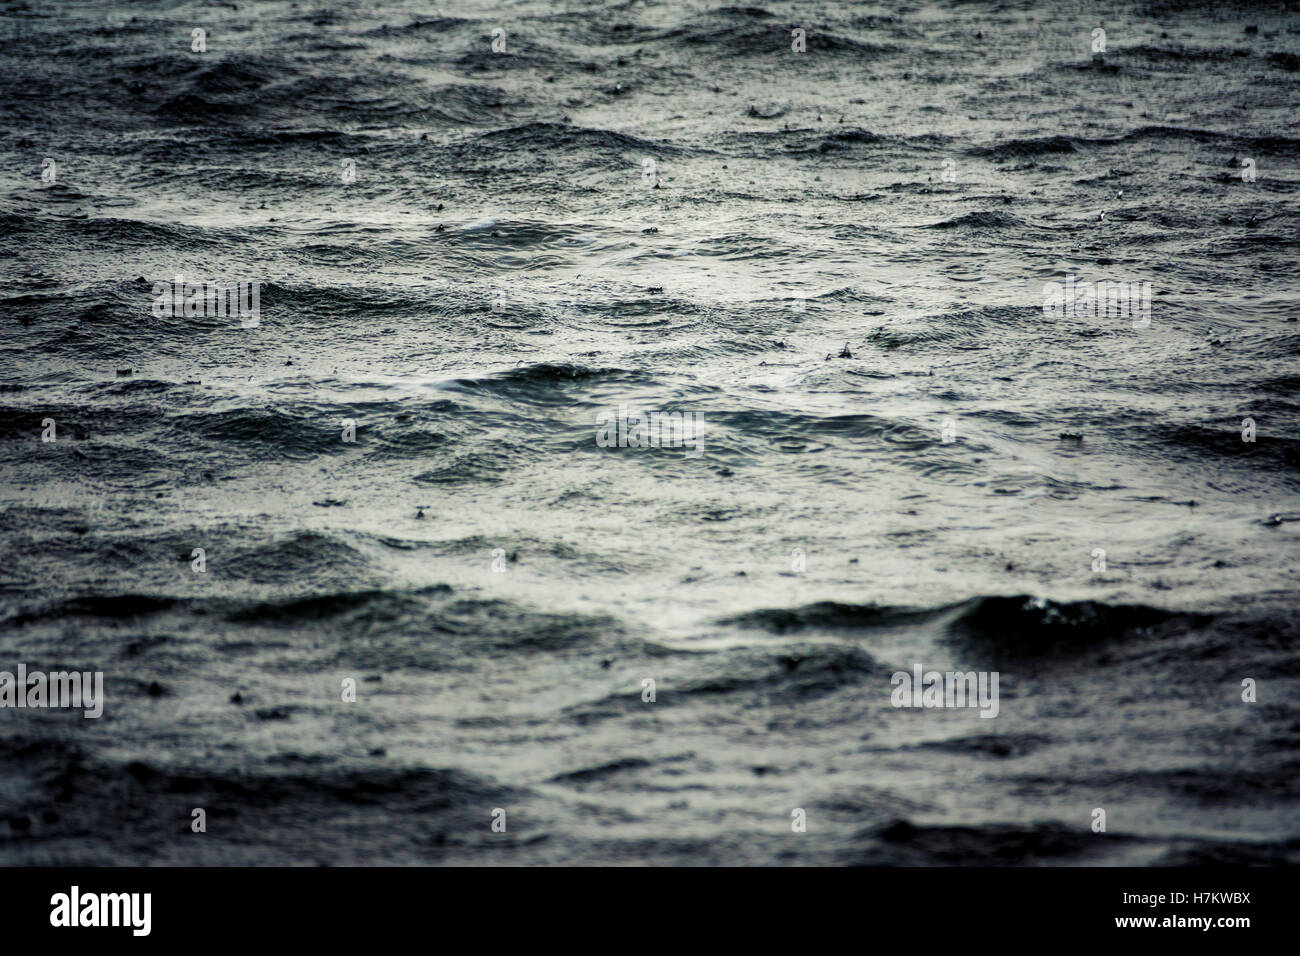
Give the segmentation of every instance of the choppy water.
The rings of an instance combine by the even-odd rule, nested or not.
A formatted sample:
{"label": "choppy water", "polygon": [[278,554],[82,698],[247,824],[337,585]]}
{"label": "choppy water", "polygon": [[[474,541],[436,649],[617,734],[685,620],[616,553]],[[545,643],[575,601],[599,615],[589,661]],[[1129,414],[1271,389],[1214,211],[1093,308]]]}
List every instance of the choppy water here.
{"label": "choppy water", "polygon": [[[0,666],[105,671],[105,716],[0,709],[0,860],[6,863],[1084,863],[1290,862],[1300,857],[1298,579],[1300,18],[1284,6],[995,4],[436,2],[46,4],[27,0],[0,9],[0,504]],[[916,667],[999,672],[1000,713],[892,707],[890,675]],[[1042,287],[1067,276],[1151,283],[1151,320],[1044,316]],[[598,447],[597,418],[620,405],[703,416],[702,451]],[[174,278],[260,282],[260,321],[151,314],[154,284]],[[1101,17],[1108,48],[1094,63],[1090,35]],[[208,833],[190,832],[193,807],[207,809]]]}

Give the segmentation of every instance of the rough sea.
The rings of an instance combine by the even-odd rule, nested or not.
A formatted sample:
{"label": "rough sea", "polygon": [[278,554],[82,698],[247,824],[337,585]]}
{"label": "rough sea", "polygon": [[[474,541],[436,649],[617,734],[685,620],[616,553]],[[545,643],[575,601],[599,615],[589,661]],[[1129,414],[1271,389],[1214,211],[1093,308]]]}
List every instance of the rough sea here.
{"label": "rough sea", "polygon": [[[1161,865],[1300,862],[1300,16],[1295,3],[1074,4],[629,1],[3,2],[0,15],[0,670],[103,672],[103,716],[65,708],[0,707],[0,864]],[[897,707],[895,674],[996,673],[997,716],[969,707]],[[243,283],[257,295],[255,316],[215,314],[194,283]],[[1067,286],[1119,283],[1133,309],[1055,307]],[[641,411],[667,415],[651,448],[617,425]]]}

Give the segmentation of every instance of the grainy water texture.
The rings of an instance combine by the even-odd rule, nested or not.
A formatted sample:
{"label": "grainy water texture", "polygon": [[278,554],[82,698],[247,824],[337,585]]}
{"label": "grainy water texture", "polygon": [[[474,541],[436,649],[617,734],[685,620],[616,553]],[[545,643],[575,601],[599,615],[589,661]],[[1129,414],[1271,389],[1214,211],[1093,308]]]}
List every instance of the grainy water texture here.
{"label": "grainy water texture", "polygon": [[[702,2],[5,2],[0,10],[0,669],[104,671],[104,716],[57,708],[0,708],[0,864],[1155,864],[1300,862],[1300,400],[1300,132],[1300,15],[1292,4]],[[893,674],[917,669],[999,674],[997,716],[969,707],[895,707]],[[608,446],[597,430],[621,408],[700,416],[693,448]],[[174,279],[259,284],[255,319],[154,306]],[[1054,307],[1046,290],[1071,278],[1146,287],[1150,310],[1121,315]]]}

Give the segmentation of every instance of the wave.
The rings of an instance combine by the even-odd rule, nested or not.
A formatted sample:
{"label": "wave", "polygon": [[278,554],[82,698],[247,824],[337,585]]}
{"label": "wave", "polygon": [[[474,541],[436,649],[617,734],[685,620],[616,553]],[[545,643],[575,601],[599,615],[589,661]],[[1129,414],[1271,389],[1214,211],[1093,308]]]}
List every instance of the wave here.
{"label": "wave", "polygon": [[728,695],[759,691],[768,699],[787,701],[807,700],[860,684],[869,677],[882,675],[884,669],[871,655],[859,648],[843,645],[788,646],[778,654],[767,652],[732,652],[724,655],[722,672],[685,680],[677,688],[683,702],[707,699],[709,695]]}
{"label": "wave", "polygon": [[479,29],[479,21],[464,18],[440,16],[425,18],[417,18],[405,24],[395,25],[384,24],[366,31],[361,35],[376,37],[389,37],[416,34],[443,33],[460,29]]}
{"label": "wave", "polygon": [[574,126],[570,124],[538,121],[491,131],[474,136],[472,143],[489,149],[515,151],[523,149],[537,149],[567,151],[635,152],[649,156],[678,155],[684,150],[665,142],[647,140],[633,135],[607,130]]}
{"label": "wave", "polygon": [[1059,134],[1045,137],[1018,138],[967,148],[966,154],[997,160],[1075,153],[1095,147],[1109,147],[1147,140],[1188,140],[1204,144],[1218,143],[1254,154],[1265,154],[1291,157],[1300,156],[1300,138],[1271,135],[1244,135],[1240,133],[1209,130],[1191,127],[1176,127],[1164,125],[1145,125],[1116,136],[1072,136]]}
{"label": "wave", "polygon": [[9,627],[22,627],[30,624],[78,617],[136,619],[160,613],[178,606],[180,599],[165,596],[126,593],[122,594],[94,594],[69,598],[47,603],[37,608],[12,614],[2,622]]}
{"label": "wave", "polygon": [[612,367],[600,368],[561,362],[554,363],[544,362],[510,369],[473,379],[461,378],[451,383],[451,387],[464,392],[491,394],[514,400],[525,400],[543,404],[568,403],[572,401],[571,388],[588,389],[609,386],[640,386],[657,383],[657,379],[649,373]]}
{"label": "wave", "polygon": [[874,328],[866,335],[866,341],[877,348],[888,350],[919,348],[923,350],[931,350],[939,346],[954,348],[972,348],[980,338],[994,332],[1006,333],[1032,329],[1035,322],[1041,322],[1042,309],[1031,306],[984,306],[925,318],[920,323],[907,326],[889,321]]}
{"label": "wave", "polygon": [[[8,863],[39,861],[54,865],[100,865],[130,862],[221,865],[236,862],[308,862],[297,848],[312,844],[318,865],[362,865],[375,861],[374,852],[427,862],[439,860],[447,845],[465,841],[464,834],[476,832],[486,807],[520,805],[525,793],[462,770],[391,765],[378,750],[367,759],[333,767],[334,759],[303,756],[293,751],[213,769],[209,759],[201,769],[181,756],[112,759],[61,740],[32,737],[0,740],[0,762],[10,779],[22,781],[21,795],[6,808],[10,834],[0,838],[0,857]],[[206,807],[208,824],[223,833],[220,848],[203,840],[177,839],[177,819],[190,823],[192,807]]]}
{"label": "wave", "polygon": [[1254,442],[1242,441],[1241,418],[1225,419],[1220,429],[1198,424],[1157,424],[1147,429],[1143,438],[1157,440],[1181,458],[1204,466],[1211,459],[1240,461],[1244,466],[1254,470],[1268,469],[1276,473],[1294,472],[1300,469],[1300,440],[1284,434],[1269,434],[1267,427],[1258,432]]}
{"label": "wave", "polygon": [[968,736],[936,741],[928,741],[914,745],[911,749],[1002,760],[1022,758],[1056,744],[1050,737],[1026,733],[999,733]]}
{"label": "wave", "polygon": [[[301,459],[347,453],[351,445],[340,441],[341,430],[336,418],[317,413],[312,406],[285,406],[281,407],[241,407],[176,413],[167,417],[165,427],[170,442],[176,445],[189,444],[196,437],[209,446],[222,446],[227,454],[240,449],[254,460],[279,459]],[[364,420],[357,423],[356,433],[358,441],[364,440],[370,427]]]}
{"label": "wave", "polygon": [[[840,644],[790,644],[776,651],[762,648],[744,647],[712,654],[692,653],[686,661],[678,656],[672,670],[678,674],[672,682],[661,682],[656,690],[658,705],[686,710],[713,710],[721,697],[740,707],[769,707],[773,704],[789,705],[815,700],[862,685],[866,680],[887,678],[886,670],[862,648]],[[612,719],[624,719],[644,710],[639,687],[633,692],[620,690],[597,699],[566,707],[563,712],[565,719],[584,726]],[[667,652],[651,643],[643,643],[627,649],[641,657],[661,657]]]}
{"label": "wave", "polygon": [[[388,671],[409,667],[434,670],[460,667],[465,656],[584,653],[599,650],[624,654],[645,654],[647,645],[608,616],[537,611],[508,600],[463,596],[446,583],[416,588],[375,588],[360,590],[314,590],[261,599],[250,597],[194,597],[138,593],[88,594],[46,601],[12,611],[2,622],[5,627],[18,628],[80,618],[143,621],[158,617],[174,624],[219,621],[257,632],[302,633],[303,628],[332,642],[322,652]],[[268,547],[244,550],[243,554],[263,564],[277,555],[303,561],[302,547],[312,539],[300,537]],[[318,554],[318,560],[342,559],[364,573],[362,559],[335,542],[332,550]],[[215,567],[219,564],[216,549],[210,559]],[[301,577],[292,582],[300,590]],[[347,568],[337,569],[344,578]]]}
{"label": "wave", "polygon": [[960,611],[947,626],[949,636],[970,649],[1000,657],[1048,657],[1069,654],[1113,640],[1140,633],[1146,635],[1164,628],[1188,630],[1201,629],[1214,619],[1212,615],[1171,611],[1144,605],[1116,605],[1093,601],[1060,602],[1028,595],[1010,597],[990,596],[976,598],[959,606]]}
{"label": "wave", "polygon": [[[656,39],[692,46],[723,47],[730,58],[769,55],[774,51],[789,51],[792,42],[791,26],[787,21],[759,7],[722,7],[696,15],[687,24],[664,31]],[[832,31],[821,25],[807,25],[806,30],[807,55],[842,55],[858,59],[870,59],[903,52],[902,48],[894,44],[861,40]]]}
{"label": "wave", "polygon": [[[242,534],[230,541],[222,540],[225,536],[218,537],[214,543],[220,548],[220,571],[223,578],[250,582],[262,586],[297,588],[307,581],[319,587],[324,579],[355,585],[375,575],[373,564],[361,550],[334,534],[317,531],[298,530],[256,543],[245,542]],[[190,558],[189,552],[181,550],[181,556],[186,560]]]}
{"label": "wave", "polygon": [[1182,613],[1141,605],[1112,605],[1093,601],[1059,602],[1029,595],[1009,596],[979,596],[959,603],[931,608],[910,608],[825,602],[796,608],[763,609],[724,619],[718,623],[762,629],[780,634],[804,631],[867,631],[939,623],[950,638],[975,650],[1006,655],[1051,655],[1078,650],[1109,639],[1166,626],[1201,628],[1214,619],[1211,615]]}
{"label": "wave", "polygon": [[993,144],[973,147],[966,149],[967,154],[998,160],[1078,152],[1080,141],[1075,137],[1057,134],[1051,136],[1027,138],[1017,138]]}
{"label": "wave", "polygon": [[1028,225],[1021,219],[1011,214],[999,211],[980,211],[962,215],[930,224],[925,228],[938,229],[951,229],[960,228],[998,230],[1014,229],[1023,231]]}
{"label": "wave", "polygon": [[900,819],[858,834],[854,849],[844,851],[845,863],[853,865],[934,866],[994,866],[1025,863],[1080,864],[1115,851],[1116,846],[1136,842],[1135,838],[1120,834],[1109,834],[1103,842],[1085,828],[1053,823],[1029,824],[988,824],[977,826],[926,825]]}

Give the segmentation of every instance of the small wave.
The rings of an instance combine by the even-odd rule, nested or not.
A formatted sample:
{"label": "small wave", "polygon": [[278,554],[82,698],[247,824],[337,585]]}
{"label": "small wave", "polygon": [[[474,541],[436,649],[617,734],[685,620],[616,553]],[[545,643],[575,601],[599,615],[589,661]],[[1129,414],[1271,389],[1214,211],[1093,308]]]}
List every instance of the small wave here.
{"label": "small wave", "polygon": [[319,583],[323,576],[338,581],[363,582],[373,571],[370,562],[362,553],[336,535],[314,531],[296,531],[251,545],[236,546],[223,553],[220,563],[223,577],[269,585],[301,587],[304,580]]}
{"label": "small wave", "polygon": [[651,761],[639,758],[625,758],[611,762],[555,775],[549,781],[555,783],[588,783],[602,780],[608,777],[653,766]]}
{"label": "small wave", "polygon": [[1212,620],[1211,615],[1179,613],[1142,605],[1111,605],[1093,601],[1059,602],[1027,595],[1009,597],[978,597],[960,606],[960,611],[948,626],[948,634],[958,643],[999,656],[1047,656],[1074,652],[1134,633],[1169,626],[1201,628]]}
{"label": "small wave", "polygon": [[60,600],[32,610],[18,612],[5,620],[5,625],[16,627],[34,623],[76,617],[123,618],[140,618],[174,608],[180,602],[175,598],[141,594],[123,593],[79,596]]}
{"label": "small wave", "polygon": [[1054,743],[1053,739],[1041,735],[1017,733],[975,735],[946,740],[926,742],[916,745],[915,749],[978,757],[989,757],[997,759],[1013,759],[1026,756]]}
{"label": "small wave", "polygon": [[[1253,155],[1268,154],[1293,157],[1300,156],[1300,138],[1272,135],[1244,135],[1238,132],[1224,132],[1190,127],[1182,128],[1159,125],[1146,125],[1125,134],[1116,141],[1138,141],[1150,139],[1179,139],[1205,143],[1222,143],[1225,150],[1230,148]],[[1107,143],[1113,141],[1097,140],[1096,142]]]}
{"label": "small wave", "polygon": [[959,216],[928,225],[926,228],[941,229],[967,228],[972,229],[1009,229],[1024,230],[1027,224],[1016,216],[1000,211],[979,211]]}
{"label": "small wave", "polygon": [[507,398],[544,404],[567,403],[572,401],[571,388],[589,388],[617,385],[627,386],[652,384],[657,380],[647,373],[616,368],[598,368],[566,363],[540,363],[506,370],[475,379],[456,379],[450,387],[468,392],[493,394]]}
{"label": "small wave", "polygon": [[1046,137],[1015,139],[1000,143],[969,148],[966,152],[971,155],[985,157],[997,160],[1078,152],[1079,140],[1073,137],[1060,134]]}
{"label": "small wave", "polygon": [[480,134],[474,138],[473,143],[489,148],[514,151],[524,149],[569,150],[593,150],[622,153],[632,151],[649,156],[678,154],[682,150],[667,143],[650,141],[627,134],[608,130],[579,127],[561,123],[533,122]]}
{"label": "small wave", "polygon": [[866,651],[850,645],[827,644],[787,646],[779,653],[753,649],[733,650],[698,663],[696,668],[708,672],[660,690],[667,700],[675,691],[682,696],[675,698],[684,706],[710,706],[707,698],[717,695],[761,695],[764,702],[776,699],[786,702],[809,700],[859,685],[868,678],[882,676],[882,666]]}
{"label": "small wave", "polygon": [[1066,827],[1060,824],[988,824],[980,826],[950,826],[918,825],[902,818],[861,834],[858,841],[860,847],[851,852],[857,865],[898,865],[991,866],[1029,863],[1078,863],[1115,849],[1115,844],[1133,842],[1133,838],[1117,834],[1102,842],[1085,829]]}
{"label": "small wave", "polygon": [[[516,653],[556,654],[572,650],[619,647],[623,632],[620,624],[607,617],[534,611],[506,600],[459,598],[450,586],[442,584],[413,590],[378,589],[316,593],[261,602],[223,603],[225,619],[232,623],[295,630],[305,624],[344,637],[366,636],[366,645],[349,651],[360,664],[388,669],[418,662],[417,666],[439,668],[453,667],[466,654],[493,656]],[[431,635],[438,635],[436,643],[424,643]],[[410,638],[420,638],[420,646],[411,646]]]}
{"label": "small wave", "polygon": [[[240,407],[214,410],[203,410],[172,415],[165,421],[171,440],[179,444],[189,443],[195,436],[207,443],[224,446],[228,450],[241,449],[255,460],[279,458],[298,459],[346,452],[350,446],[339,441],[339,432],[333,419],[327,422],[309,408]],[[358,440],[363,438],[364,426],[359,424],[356,432]]]}
{"label": "small wave", "polygon": [[[257,847],[247,855],[259,862],[280,859],[280,843],[330,846],[317,854],[317,864],[372,863],[377,840],[386,845],[384,856],[397,852],[410,859],[439,858],[444,845],[471,831],[482,807],[517,805],[525,794],[458,769],[392,766],[375,759],[364,765],[335,766],[333,760],[289,753],[218,769],[153,756],[121,760],[91,753],[61,740],[21,738],[0,741],[0,764],[22,781],[21,796],[6,809],[11,828],[21,827],[25,845],[46,848],[37,858],[67,866],[135,862],[230,864],[232,845],[208,855],[208,848],[178,837],[173,815],[182,807],[205,806],[233,846]],[[10,863],[23,856],[23,848],[11,840],[0,840],[0,854]],[[300,853],[291,852],[284,859],[307,862]]]}
{"label": "small wave", "polygon": [[776,634],[783,634],[808,630],[844,630],[882,628],[905,626],[929,620],[945,609],[923,610],[830,602],[819,603],[797,608],[762,609],[723,619],[719,623],[766,630]]}

